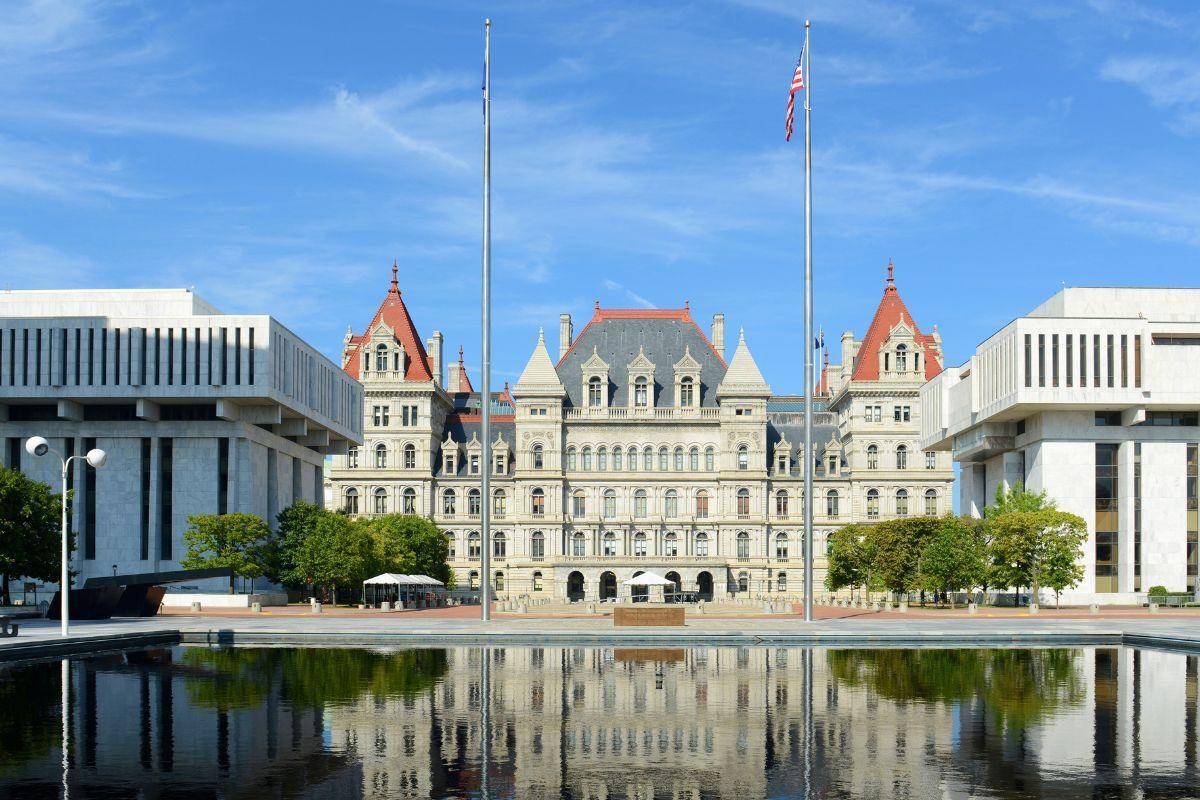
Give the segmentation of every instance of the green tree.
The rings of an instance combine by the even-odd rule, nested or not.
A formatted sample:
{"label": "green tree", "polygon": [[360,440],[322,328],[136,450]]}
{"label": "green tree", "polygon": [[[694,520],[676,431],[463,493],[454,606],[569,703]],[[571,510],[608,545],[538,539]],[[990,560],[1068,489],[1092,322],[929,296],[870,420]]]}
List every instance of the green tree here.
{"label": "green tree", "polygon": [[229,568],[234,571],[230,578],[229,593],[234,594],[236,576],[254,579],[264,575],[268,564],[268,548],[273,535],[266,522],[255,514],[234,513],[221,515],[195,515],[189,518],[189,527],[184,533],[184,541],[187,547],[186,555],[180,560],[180,566],[185,569]]}
{"label": "green tree", "polygon": [[827,571],[825,579],[825,587],[830,591],[837,591],[844,588],[869,585],[871,568],[869,548],[866,542],[867,525],[849,524],[836,529],[829,535],[828,542]]}
{"label": "green tree", "polygon": [[987,522],[992,535],[992,549],[995,563],[1001,567],[997,571],[1010,586],[1029,586],[1035,604],[1041,587],[1059,585],[1055,592],[1079,582],[1083,572],[1071,566],[1082,554],[1082,546],[1087,537],[1085,521],[1076,515],[1054,510],[1037,511],[1013,511],[995,517]]}
{"label": "green tree", "polygon": [[919,586],[935,593],[941,592],[948,593],[971,589],[984,581],[987,567],[987,550],[981,527],[976,521],[959,517],[948,516],[942,519],[922,549],[919,561]]}
{"label": "green tree", "polygon": [[1046,510],[1056,510],[1057,506],[1054,500],[1049,498],[1045,491],[1034,493],[1026,490],[1020,480],[1007,489],[1003,483],[999,484],[996,489],[994,503],[984,509],[984,519],[992,519],[1004,514],[1015,512],[1030,512]]}
{"label": "green tree", "polygon": [[919,560],[926,543],[941,523],[937,517],[903,517],[871,525],[867,538],[873,545],[873,574],[887,590],[901,595],[906,594],[919,585]]}
{"label": "green tree", "polygon": [[446,535],[431,521],[423,517],[412,515],[390,514],[361,522],[369,529],[373,544],[376,561],[375,567],[377,572],[393,572],[403,574],[426,575],[448,584],[452,575],[448,563],[448,541]]}
{"label": "green tree", "polygon": [[310,509],[301,509],[289,518],[293,524],[281,543],[280,563],[282,567],[280,576],[285,583],[295,586],[311,585],[328,589],[336,601],[337,586],[355,585],[370,576],[370,571],[376,562],[370,533],[365,525],[356,523],[346,516],[317,508],[316,514]]}
{"label": "green tree", "polygon": [[[10,604],[9,581],[25,576],[44,581],[54,580],[59,576],[61,568],[61,496],[53,493],[50,485],[30,479],[17,470],[0,468],[0,589],[3,604]],[[68,546],[74,549],[74,535],[70,532]]]}
{"label": "green tree", "polygon": [[317,522],[328,513],[321,505],[305,501],[299,501],[277,514],[277,545],[271,554],[268,576],[278,582],[299,587],[307,582],[304,578],[296,579],[297,566],[293,559],[302,549],[304,542],[316,529]]}

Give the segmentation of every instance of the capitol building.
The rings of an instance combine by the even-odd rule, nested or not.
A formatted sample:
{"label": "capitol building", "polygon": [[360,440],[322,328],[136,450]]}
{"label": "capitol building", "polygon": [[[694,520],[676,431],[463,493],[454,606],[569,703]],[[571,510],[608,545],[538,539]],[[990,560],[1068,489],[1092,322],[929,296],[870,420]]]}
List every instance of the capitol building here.
{"label": "capitol building", "polygon": [[457,360],[446,365],[442,333],[422,339],[402,299],[395,267],[383,303],[360,335],[348,330],[343,345],[342,368],[364,386],[364,444],[332,459],[324,487],[327,506],[361,516],[401,512],[430,517],[450,538],[451,564],[460,588],[480,587],[481,470],[491,469],[492,585],[498,598],[524,596],[588,601],[615,598],[623,581],[651,570],[708,600],[737,596],[800,596],[803,583],[803,490],[805,470],[814,470],[815,581],[823,580],[827,533],[847,523],[952,512],[953,472],[949,454],[919,449],[919,387],[944,368],[940,335],[921,331],[900,297],[890,263],[881,299],[864,337],[842,333],[839,364],[826,353],[814,403],[813,453],[803,452],[804,397],[776,395],[753,358],[753,325],[727,340],[724,314],[715,314],[706,333],[693,317],[689,305],[673,309],[596,309],[577,335],[571,315],[561,314],[555,354],[541,332],[517,384],[491,396],[492,458],[482,464],[481,417],[483,399],[469,381],[460,347]]}

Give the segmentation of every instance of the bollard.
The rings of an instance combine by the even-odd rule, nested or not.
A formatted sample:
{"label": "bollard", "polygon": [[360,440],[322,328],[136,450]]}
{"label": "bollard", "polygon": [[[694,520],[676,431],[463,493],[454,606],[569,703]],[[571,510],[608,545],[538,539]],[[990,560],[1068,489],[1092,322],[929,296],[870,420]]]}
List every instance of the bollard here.
{"label": "bollard", "polygon": [[1159,604],[1155,603],[1150,603],[1148,607],[1149,613],[1154,614],[1158,614]]}
{"label": "bollard", "polygon": [[973,602],[968,603],[967,610],[969,615],[974,615],[978,613],[978,604]]}
{"label": "bollard", "polygon": [[202,608],[201,602],[197,601],[193,601],[191,604],[191,612],[200,612]]}
{"label": "bollard", "polygon": [[323,603],[317,601],[313,601],[311,613],[319,614],[323,612]]}
{"label": "bollard", "polygon": [[871,609],[876,612],[881,611],[881,605],[879,601],[874,601],[871,606]]}
{"label": "bollard", "polygon": [[1028,613],[1031,615],[1037,615],[1040,611],[1040,607],[1035,603],[1031,603],[1028,607]]}
{"label": "bollard", "polygon": [[528,614],[528,603],[521,603],[518,607],[517,612],[521,614]]}
{"label": "bollard", "polygon": [[907,600],[902,600],[898,606],[898,611],[901,613],[908,613],[909,605]]}
{"label": "bollard", "polygon": [[705,614],[705,605],[704,601],[697,602],[696,613],[701,614]]}
{"label": "bollard", "polygon": [[255,602],[251,604],[251,611],[254,613],[262,613],[262,606],[261,602]]}
{"label": "bollard", "polygon": [[380,610],[385,611],[390,611],[392,606],[391,601],[383,601],[380,605]]}
{"label": "bollard", "polygon": [[764,601],[762,609],[764,614],[774,614],[774,609],[773,604],[769,601]]}
{"label": "bollard", "polygon": [[1093,615],[1098,615],[1100,612],[1100,607],[1098,603],[1093,603],[1089,605],[1089,613]]}

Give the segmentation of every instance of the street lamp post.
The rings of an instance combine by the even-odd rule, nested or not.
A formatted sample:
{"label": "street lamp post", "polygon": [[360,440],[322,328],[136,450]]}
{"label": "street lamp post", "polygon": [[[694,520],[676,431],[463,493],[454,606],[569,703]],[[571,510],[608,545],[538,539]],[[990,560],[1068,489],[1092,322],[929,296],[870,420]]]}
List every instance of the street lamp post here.
{"label": "street lamp post", "polygon": [[[39,435],[27,439],[25,449],[31,455],[40,457],[52,452],[59,458],[61,466],[61,521],[61,560],[60,601],[61,633],[63,637],[69,636],[69,594],[70,590],[68,528],[67,481],[70,462],[82,456],[73,456],[63,459],[59,453],[52,451],[47,440]],[[107,456],[102,449],[91,449],[82,457],[88,465],[98,469],[105,464]]]}

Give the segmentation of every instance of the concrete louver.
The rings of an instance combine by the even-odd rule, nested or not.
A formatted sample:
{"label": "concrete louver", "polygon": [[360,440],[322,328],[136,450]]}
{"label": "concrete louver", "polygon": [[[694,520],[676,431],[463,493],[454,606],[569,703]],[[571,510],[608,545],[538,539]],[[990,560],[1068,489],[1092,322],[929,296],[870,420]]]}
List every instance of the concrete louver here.
{"label": "concrete louver", "polygon": [[534,350],[517,383],[513,388],[513,393],[521,397],[538,396],[546,396],[563,397],[567,394],[565,388],[559,379],[557,372],[546,348],[543,331],[539,330],[539,338]]}
{"label": "concrete louver", "polygon": [[725,375],[717,389],[717,397],[747,397],[770,396],[771,391],[748,348],[743,331],[740,331],[738,343]]}

